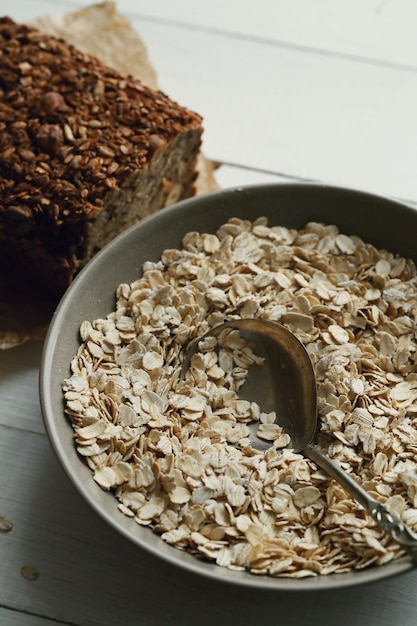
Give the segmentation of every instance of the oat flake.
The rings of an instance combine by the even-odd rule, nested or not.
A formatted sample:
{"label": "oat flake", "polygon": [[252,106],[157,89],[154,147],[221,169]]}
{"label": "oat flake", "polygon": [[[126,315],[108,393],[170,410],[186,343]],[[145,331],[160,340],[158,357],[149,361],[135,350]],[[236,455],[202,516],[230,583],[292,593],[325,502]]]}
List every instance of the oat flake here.
{"label": "oat flake", "polygon": [[8,532],[12,530],[13,526],[13,522],[8,517],[1,515],[0,516],[0,532]]}
{"label": "oat flake", "polygon": [[38,579],[40,574],[39,570],[35,567],[30,565],[23,565],[20,570],[21,574],[25,579],[30,581],[34,581]]}

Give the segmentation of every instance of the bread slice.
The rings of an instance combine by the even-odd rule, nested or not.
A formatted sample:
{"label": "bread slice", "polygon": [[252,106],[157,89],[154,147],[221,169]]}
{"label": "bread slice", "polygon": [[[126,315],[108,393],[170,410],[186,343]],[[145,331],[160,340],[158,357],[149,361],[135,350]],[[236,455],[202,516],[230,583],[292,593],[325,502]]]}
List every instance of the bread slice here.
{"label": "bread slice", "polygon": [[201,117],[174,102],[161,92],[150,89],[137,80],[105,66],[96,58],[81,52],[61,39],[46,35],[31,27],[20,25],[5,16],[0,22],[0,264],[56,295],[62,294],[78,271],[100,249],[118,234],[144,217],[178,200],[194,195],[195,167],[200,147],[202,130]]}

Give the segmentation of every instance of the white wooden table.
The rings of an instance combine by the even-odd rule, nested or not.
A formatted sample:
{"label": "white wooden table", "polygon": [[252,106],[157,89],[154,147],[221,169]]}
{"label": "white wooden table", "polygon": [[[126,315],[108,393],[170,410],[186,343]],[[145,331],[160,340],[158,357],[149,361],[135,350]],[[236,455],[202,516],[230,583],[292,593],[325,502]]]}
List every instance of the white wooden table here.
{"label": "white wooden table", "polygon": [[[145,42],[164,92],[205,116],[204,150],[207,156],[223,164],[216,175],[222,187],[265,181],[312,180],[352,186],[417,203],[417,2],[410,0],[259,0],[119,0],[117,9],[130,18]],[[0,534],[0,625],[5,626],[46,626],[54,623],[81,626],[139,625],[144,626],[229,624],[351,626],[415,626],[417,622],[417,571],[367,587],[316,594],[305,593],[301,600],[290,594],[262,592],[230,587],[184,573],[128,544],[91,511],[72,486],[58,464],[43,429],[37,386],[42,344],[32,342],[0,354],[0,514],[13,520],[13,530]],[[87,3],[80,0],[17,0],[2,4],[2,13],[25,22],[44,14],[68,12]],[[30,581],[21,574],[22,566],[35,567],[40,576]]]}

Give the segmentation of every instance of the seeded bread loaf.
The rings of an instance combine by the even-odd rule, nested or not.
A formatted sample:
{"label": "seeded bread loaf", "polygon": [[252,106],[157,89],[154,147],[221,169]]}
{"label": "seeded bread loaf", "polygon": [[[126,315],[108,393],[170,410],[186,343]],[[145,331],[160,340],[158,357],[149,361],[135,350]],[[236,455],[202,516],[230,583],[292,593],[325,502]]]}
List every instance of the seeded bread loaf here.
{"label": "seeded bread loaf", "polygon": [[101,248],[124,229],[159,209],[194,193],[195,165],[200,146],[202,129],[200,116],[176,104],[161,92],[149,89],[139,81],[107,67],[94,57],[84,54],[63,40],[42,34],[38,30],[15,23],[7,17],[0,19],[0,264],[17,272],[25,278],[58,295],[62,294],[80,268]]}

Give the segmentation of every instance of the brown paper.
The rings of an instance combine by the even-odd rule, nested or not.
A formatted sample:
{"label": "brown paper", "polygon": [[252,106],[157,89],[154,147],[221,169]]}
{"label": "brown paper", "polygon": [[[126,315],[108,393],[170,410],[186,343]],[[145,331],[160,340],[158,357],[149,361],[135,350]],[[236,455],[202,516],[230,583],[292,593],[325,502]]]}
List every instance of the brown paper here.
{"label": "brown paper", "polygon": [[[48,34],[64,38],[82,51],[95,55],[108,65],[122,72],[136,76],[153,89],[158,88],[156,72],[149,60],[146,49],[138,34],[129,21],[118,13],[113,2],[103,2],[66,15],[43,16],[30,24]],[[52,297],[40,292],[22,281],[0,270],[0,349],[9,349],[29,340],[40,340],[44,338],[50,320],[57,303]],[[197,195],[217,189],[218,185],[214,177],[214,165],[201,154],[198,160],[198,177],[196,183]]]}

